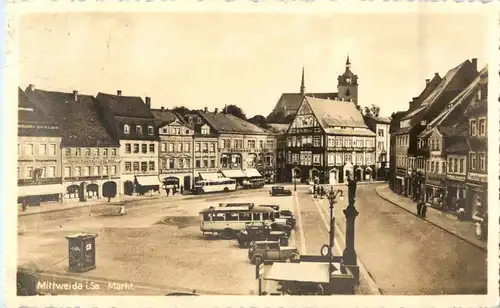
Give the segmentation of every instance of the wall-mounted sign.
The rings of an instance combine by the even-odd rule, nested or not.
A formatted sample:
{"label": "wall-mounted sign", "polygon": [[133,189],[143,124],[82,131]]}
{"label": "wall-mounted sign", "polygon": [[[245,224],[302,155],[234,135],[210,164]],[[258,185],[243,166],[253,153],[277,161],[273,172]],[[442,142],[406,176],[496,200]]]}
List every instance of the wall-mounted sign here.
{"label": "wall-mounted sign", "polygon": [[482,182],[487,182],[488,180],[488,175],[486,174],[473,173],[469,173],[467,178],[470,180]]}

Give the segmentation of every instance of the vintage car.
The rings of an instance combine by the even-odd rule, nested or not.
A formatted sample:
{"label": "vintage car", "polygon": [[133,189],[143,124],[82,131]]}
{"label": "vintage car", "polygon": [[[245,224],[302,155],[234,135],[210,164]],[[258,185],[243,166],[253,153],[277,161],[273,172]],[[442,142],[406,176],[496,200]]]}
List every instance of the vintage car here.
{"label": "vintage car", "polygon": [[259,264],[265,261],[275,261],[296,260],[300,257],[298,249],[294,247],[287,247],[281,246],[279,241],[256,241],[249,249],[248,253],[248,257],[250,261],[254,264]]}
{"label": "vintage car", "polygon": [[245,248],[250,246],[256,241],[261,241],[265,240],[270,241],[279,241],[282,246],[288,246],[289,238],[289,234],[284,231],[273,231],[270,226],[261,224],[248,224],[244,230],[240,231],[237,235],[237,240],[240,247]]}
{"label": "vintage car", "polygon": [[282,186],[273,186],[270,191],[269,193],[273,196],[278,196],[282,195],[287,196],[291,196],[292,194],[291,190],[287,189],[286,189]]}
{"label": "vintage car", "polygon": [[250,189],[263,188],[265,184],[265,180],[261,178],[256,178],[258,179],[253,179],[245,180],[243,181],[242,186],[244,189]]}
{"label": "vintage car", "polygon": [[[280,210],[280,206],[278,205],[259,205],[259,207],[266,207],[274,209],[277,212],[275,212],[272,220],[276,223],[292,229],[295,228],[296,224],[296,220],[291,210]],[[281,231],[282,229],[277,228]]]}

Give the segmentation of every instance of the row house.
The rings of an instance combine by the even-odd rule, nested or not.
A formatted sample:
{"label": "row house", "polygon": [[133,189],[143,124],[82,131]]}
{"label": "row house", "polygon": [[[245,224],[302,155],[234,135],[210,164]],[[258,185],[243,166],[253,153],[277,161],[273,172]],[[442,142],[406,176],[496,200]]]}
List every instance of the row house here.
{"label": "row house", "polygon": [[286,182],[286,148],[287,140],[286,131],[288,130],[289,124],[273,123],[268,123],[268,130],[269,130],[276,135],[276,182]]}
{"label": "row house", "polygon": [[368,116],[364,115],[364,120],[369,129],[376,134],[375,141],[376,148],[375,153],[375,172],[376,176],[373,178],[380,180],[388,180],[390,159],[389,154],[390,150],[390,135],[389,131],[391,119],[387,118],[379,117]]}
{"label": "row house", "polygon": [[151,109],[155,119],[155,128],[158,132],[159,138],[159,176],[165,187],[173,188],[173,186],[182,187],[187,190],[191,189],[194,180],[193,173],[193,154],[195,150],[193,145],[194,137],[194,130],[181,116],[174,112],[161,107],[161,109]]}
{"label": "row house", "polygon": [[275,156],[276,144],[276,140],[275,135],[251,123],[230,114],[218,111],[210,112],[206,109],[198,112],[203,124],[200,128],[202,133],[204,128],[207,134],[215,134],[218,138],[219,166],[222,173],[225,177],[241,180],[248,177],[258,177],[263,176],[267,182],[275,182],[275,172],[276,160]]}
{"label": "row house", "polygon": [[61,167],[64,200],[76,200],[83,201],[105,197],[112,198],[119,194],[120,174],[118,150],[119,144],[111,135],[104,125],[96,107],[96,99],[92,96],[79,94],[77,90],[70,93],[40,90],[32,85],[25,91],[30,100],[60,125],[62,138],[60,147]]}
{"label": "row house", "polygon": [[476,78],[477,74],[477,59],[467,60],[447,72],[441,81],[437,73],[432,81],[426,79],[426,87],[419,97],[415,98],[410,104],[410,108],[407,114],[400,120],[400,129],[395,133],[396,143],[396,160],[397,172],[396,176],[398,185],[397,189],[401,192],[415,199],[421,198],[425,179],[425,174],[426,160],[431,156],[427,147],[419,148],[418,135],[427,128],[428,124],[440,114],[456,96]]}
{"label": "row house", "polygon": [[425,193],[421,196],[423,200],[435,207],[453,212],[462,207],[467,218],[471,218],[473,209],[465,204],[468,197],[466,191],[466,182],[468,167],[474,163],[469,159],[470,145],[466,138],[469,127],[468,120],[465,115],[479,93],[480,85],[487,76],[487,68],[484,68],[475,79],[454,98],[448,104],[440,114],[428,124],[426,129],[418,135],[418,149],[425,154],[427,150],[430,154],[426,161]]}
{"label": "row house", "polygon": [[61,144],[60,128],[59,124],[48,117],[34,104],[20,88],[18,88],[18,131],[17,160],[18,203],[33,204],[40,204],[40,202],[61,202],[64,192],[61,175],[61,156],[60,152]]}
{"label": "row house", "polygon": [[321,99],[305,96],[287,132],[287,179],[298,178],[303,182],[314,180],[320,183],[327,183],[332,184],[346,181],[348,175],[352,175],[357,181],[374,179],[375,171],[375,134],[366,126],[362,114],[354,102]]}
{"label": "row house", "polygon": [[159,191],[162,184],[159,180],[158,174],[159,170],[158,163],[158,147],[159,139],[157,130],[155,128],[155,119],[151,111],[151,101],[150,97],[146,97],[144,102],[141,97],[133,96],[123,96],[121,90],[118,90],[116,95],[103,93],[98,93],[97,98],[97,104],[100,112],[112,135],[115,140],[119,140],[119,152],[123,193],[126,195],[142,194],[149,191]]}
{"label": "row house", "polygon": [[[397,157],[396,153],[397,145],[397,141],[394,135],[400,128],[400,122],[402,118],[406,113],[406,111],[399,111],[391,114],[391,120],[389,126],[389,136],[390,134],[389,141],[389,187],[394,191],[396,191],[397,181],[396,177],[397,167]],[[399,151],[401,154],[401,149]]]}

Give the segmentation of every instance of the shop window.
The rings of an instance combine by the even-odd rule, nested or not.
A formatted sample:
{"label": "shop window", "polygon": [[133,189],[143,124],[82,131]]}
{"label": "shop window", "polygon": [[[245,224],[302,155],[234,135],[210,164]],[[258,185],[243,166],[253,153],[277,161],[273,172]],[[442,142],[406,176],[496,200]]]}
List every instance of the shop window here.
{"label": "shop window", "polygon": [[144,172],[148,171],[148,166],[147,162],[141,162],[141,171]]}

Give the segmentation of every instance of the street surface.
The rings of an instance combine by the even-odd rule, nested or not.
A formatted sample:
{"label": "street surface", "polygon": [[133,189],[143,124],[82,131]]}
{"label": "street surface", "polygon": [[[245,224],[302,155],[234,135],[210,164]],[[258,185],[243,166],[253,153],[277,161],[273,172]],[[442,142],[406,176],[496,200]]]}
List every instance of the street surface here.
{"label": "street surface", "polygon": [[[313,199],[306,186],[298,186],[296,195],[280,197],[270,197],[268,193],[269,188],[239,191],[230,193],[149,200],[135,200],[127,204],[127,214],[123,216],[116,215],[118,208],[104,205],[92,210],[65,211],[19,217],[18,234],[18,266],[55,273],[64,279],[67,268],[68,243],[64,236],[82,232],[98,233],[96,243],[97,255],[96,269],[76,275],[84,281],[101,285],[98,289],[51,291],[57,294],[117,295],[122,294],[160,295],[176,291],[190,292],[194,290],[202,294],[256,294],[255,266],[250,263],[247,257],[247,249],[239,249],[235,240],[222,240],[201,233],[198,213],[201,209],[223,202],[253,202],[257,204],[278,204],[284,209],[290,209],[295,212],[298,223],[290,241],[290,246],[296,246],[302,254],[319,254],[321,246],[328,243],[329,204],[327,199]],[[486,294],[486,252],[432,225],[379,197],[375,191],[376,184],[358,185],[356,204],[359,214],[356,223],[356,249],[359,258],[383,294],[398,295],[442,294]],[[344,249],[345,218],[342,212],[347,203],[347,198],[336,203],[336,255]],[[125,283],[147,286],[151,289],[134,287]],[[274,288],[270,282],[265,288]]]}

